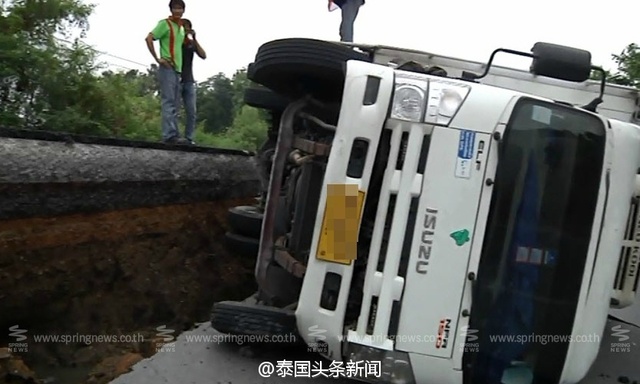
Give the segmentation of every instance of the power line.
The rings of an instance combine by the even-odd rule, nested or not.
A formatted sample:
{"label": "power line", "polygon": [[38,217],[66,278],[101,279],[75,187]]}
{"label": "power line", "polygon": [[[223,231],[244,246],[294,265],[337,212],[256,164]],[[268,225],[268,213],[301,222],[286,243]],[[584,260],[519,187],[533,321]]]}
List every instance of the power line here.
{"label": "power line", "polygon": [[[109,53],[96,50],[92,47],[88,46],[91,50],[97,53],[107,56],[113,57],[124,61],[131,62],[138,65],[148,67],[148,66],[142,64],[137,62],[109,54]],[[118,67],[125,70],[132,71],[140,71],[125,65],[114,63],[110,61],[104,60],[102,62],[108,66],[113,66]],[[73,42],[63,39],[57,37],[53,37],[57,40],[69,44],[73,44]],[[67,47],[63,47],[66,49],[72,49]]]}
{"label": "power line", "polygon": [[[144,69],[149,68],[149,64],[143,64],[139,62],[111,54],[107,52],[98,50],[94,48],[83,42],[82,42],[84,45],[92,50],[97,53],[117,59],[146,68]],[[63,39],[54,36],[55,39],[61,42],[67,43],[70,44],[74,44],[73,42]]]}
{"label": "power line", "polygon": [[144,64],[127,59],[114,55],[104,52],[99,52],[98,50],[98,53],[100,53],[104,55],[131,63],[146,68],[150,67],[149,66],[148,64]]}
{"label": "power line", "polygon": [[122,69],[124,69],[130,71],[137,71],[136,69],[121,65],[109,62],[106,62],[107,65],[112,66],[118,67]]}

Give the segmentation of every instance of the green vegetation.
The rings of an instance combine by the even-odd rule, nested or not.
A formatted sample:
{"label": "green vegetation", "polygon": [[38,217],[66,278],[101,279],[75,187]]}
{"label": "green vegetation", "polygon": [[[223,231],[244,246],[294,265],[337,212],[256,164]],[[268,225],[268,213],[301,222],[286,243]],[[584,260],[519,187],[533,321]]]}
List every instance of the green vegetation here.
{"label": "green vegetation", "polygon": [[[612,57],[617,66],[616,72],[606,71],[607,81],[610,83],[640,88],[640,46],[634,43],[631,43],[623,49],[620,54],[613,54]],[[601,74],[597,72],[593,72],[592,79],[601,80]]]}
{"label": "green vegetation", "polygon": [[[157,66],[152,65],[144,72],[136,71],[120,72],[104,71],[97,63],[95,51],[78,41],[66,42],[72,32],[81,31],[81,38],[88,27],[88,19],[95,7],[78,0],[0,0],[0,125],[12,127],[39,129],[155,141],[160,140],[160,110],[156,79]],[[263,112],[242,104],[243,92],[249,83],[244,69],[240,69],[229,79],[221,72],[198,85],[198,125],[196,139],[199,144],[232,148],[255,150],[266,136],[267,123]],[[609,73],[612,82],[636,87],[640,86],[640,47],[631,43],[620,54],[612,56],[617,65],[616,73]],[[141,39],[139,49],[145,49]]]}
{"label": "green vegetation", "polygon": [[[70,132],[92,135],[155,141],[161,140],[160,118],[160,103],[156,78],[157,66],[152,64],[146,72],[134,71],[121,72],[105,71],[98,63],[95,51],[80,41],[70,42],[70,34],[79,30],[82,38],[88,27],[88,19],[95,7],[80,0],[0,0],[0,126]],[[230,80],[222,72],[199,84],[197,92],[198,102],[196,142],[201,145],[253,150],[266,138],[267,123],[263,112],[243,104],[243,91],[250,84],[244,68],[236,71]],[[141,39],[139,49],[146,49]],[[185,128],[182,121],[181,132]]]}

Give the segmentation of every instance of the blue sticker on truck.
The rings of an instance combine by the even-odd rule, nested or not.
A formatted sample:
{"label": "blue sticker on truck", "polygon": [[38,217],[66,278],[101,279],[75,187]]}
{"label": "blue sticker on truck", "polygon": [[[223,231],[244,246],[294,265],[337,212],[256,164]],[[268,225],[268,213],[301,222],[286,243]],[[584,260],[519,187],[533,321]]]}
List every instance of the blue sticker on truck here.
{"label": "blue sticker on truck", "polygon": [[459,140],[458,154],[456,162],[455,177],[460,178],[470,179],[471,177],[472,160],[474,157],[474,151],[476,135],[475,131],[461,130]]}
{"label": "blue sticker on truck", "polygon": [[462,130],[460,133],[459,146],[458,153],[458,157],[464,159],[473,159],[475,140],[475,131]]}

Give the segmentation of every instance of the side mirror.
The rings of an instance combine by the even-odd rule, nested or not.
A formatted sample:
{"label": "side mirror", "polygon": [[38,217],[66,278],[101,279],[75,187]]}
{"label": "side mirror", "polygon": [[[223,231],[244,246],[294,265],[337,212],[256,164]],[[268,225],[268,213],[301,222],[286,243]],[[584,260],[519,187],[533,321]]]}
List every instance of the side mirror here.
{"label": "side mirror", "polygon": [[530,72],[536,75],[544,76],[574,82],[583,82],[589,79],[592,70],[591,55],[590,51],[548,43],[538,42],[532,47],[533,59],[530,69]]}

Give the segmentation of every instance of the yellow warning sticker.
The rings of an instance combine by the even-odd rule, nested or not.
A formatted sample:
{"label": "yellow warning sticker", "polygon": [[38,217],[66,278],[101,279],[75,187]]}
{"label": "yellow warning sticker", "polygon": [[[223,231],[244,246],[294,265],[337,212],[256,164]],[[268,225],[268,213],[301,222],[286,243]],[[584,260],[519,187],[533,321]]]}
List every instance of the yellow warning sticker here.
{"label": "yellow warning sticker", "polygon": [[365,192],[359,190],[357,184],[328,184],[327,189],[327,197],[318,249],[316,257],[321,260],[348,265],[357,258],[357,244],[360,219],[365,196]]}

